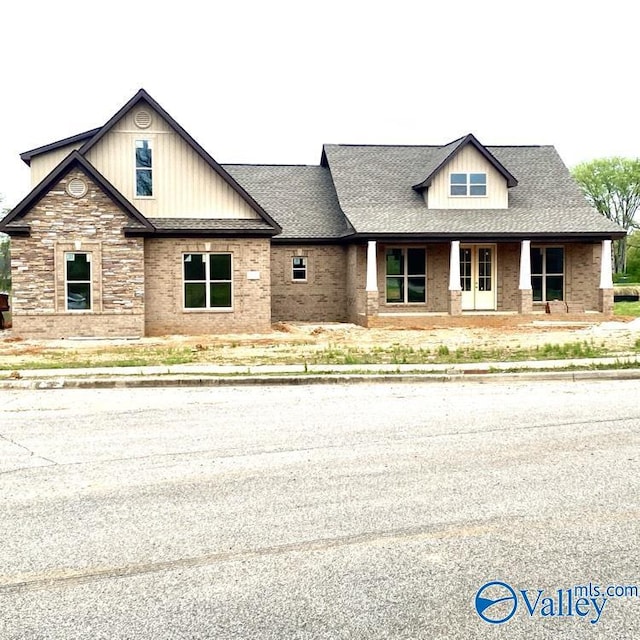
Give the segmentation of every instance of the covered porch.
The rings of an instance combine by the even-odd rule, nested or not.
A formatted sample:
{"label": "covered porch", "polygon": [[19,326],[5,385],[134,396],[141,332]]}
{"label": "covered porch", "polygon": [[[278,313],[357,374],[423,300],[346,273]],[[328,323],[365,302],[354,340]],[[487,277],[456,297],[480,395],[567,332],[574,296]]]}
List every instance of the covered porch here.
{"label": "covered porch", "polygon": [[557,240],[553,238],[511,240],[463,239],[446,241],[417,241],[369,240],[358,248],[353,265],[358,267],[354,283],[359,290],[351,296],[351,304],[356,306],[349,314],[354,321],[367,326],[441,323],[445,315],[449,326],[455,326],[457,318],[465,323],[480,322],[482,317],[507,316],[543,316],[551,309],[555,315],[563,311],[566,316],[578,317],[585,314],[611,315],[613,308],[613,289],[610,239],[587,241]]}

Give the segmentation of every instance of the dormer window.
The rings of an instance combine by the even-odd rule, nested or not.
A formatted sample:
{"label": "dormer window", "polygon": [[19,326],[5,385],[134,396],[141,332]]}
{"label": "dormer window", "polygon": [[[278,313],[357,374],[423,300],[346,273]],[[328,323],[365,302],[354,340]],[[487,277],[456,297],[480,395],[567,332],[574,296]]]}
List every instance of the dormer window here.
{"label": "dormer window", "polygon": [[487,195],[487,173],[450,173],[450,196],[457,197],[482,197]]}
{"label": "dormer window", "polygon": [[136,140],[135,145],[135,163],[136,197],[153,197],[152,165],[152,145],[151,140]]}

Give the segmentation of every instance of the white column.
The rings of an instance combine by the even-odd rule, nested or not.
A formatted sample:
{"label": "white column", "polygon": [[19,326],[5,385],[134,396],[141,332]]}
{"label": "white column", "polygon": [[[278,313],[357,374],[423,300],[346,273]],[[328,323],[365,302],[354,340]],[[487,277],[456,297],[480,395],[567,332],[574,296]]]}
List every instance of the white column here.
{"label": "white column", "polygon": [[452,291],[461,291],[460,272],[460,241],[451,241],[450,254],[450,267],[449,290]]}
{"label": "white column", "polygon": [[519,279],[519,290],[528,290],[532,289],[531,274],[530,240],[523,240],[521,243],[520,270]]}
{"label": "white column", "polygon": [[612,240],[604,240],[602,244],[601,271],[600,278],[600,289],[613,289],[612,270]]}
{"label": "white column", "polygon": [[366,291],[376,292],[378,291],[377,278],[377,254],[376,241],[368,241],[367,252],[366,286]]}

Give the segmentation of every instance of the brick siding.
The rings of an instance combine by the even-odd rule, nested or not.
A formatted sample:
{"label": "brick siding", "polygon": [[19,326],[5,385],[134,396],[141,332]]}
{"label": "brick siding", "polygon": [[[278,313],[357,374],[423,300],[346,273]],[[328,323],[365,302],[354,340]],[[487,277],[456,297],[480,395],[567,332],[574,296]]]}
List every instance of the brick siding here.
{"label": "brick siding", "polygon": [[[177,238],[158,239],[152,238],[145,241],[146,320],[145,329],[147,335],[166,335],[170,334],[201,335],[219,333],[230,333],[265,332],[271,329],[270,239],[233,238],[225,239],[205,238],[201,239]],[[185,310],[183,296],[183,253],[201,253],[220,252],[232,254],[233,310]],[[259,278],[249,279],[250,272]]]}
{"label": "brick siding", "polygon": [[[306,246],[274,245],[271,249],[271,277],[272,317],[273,321],[322,322],[342,322],[347,320],[347,250],[344,246],[324,245]],[[292,280],[292,260],[294,256],[306,256],[307,266],[307,281]]]}

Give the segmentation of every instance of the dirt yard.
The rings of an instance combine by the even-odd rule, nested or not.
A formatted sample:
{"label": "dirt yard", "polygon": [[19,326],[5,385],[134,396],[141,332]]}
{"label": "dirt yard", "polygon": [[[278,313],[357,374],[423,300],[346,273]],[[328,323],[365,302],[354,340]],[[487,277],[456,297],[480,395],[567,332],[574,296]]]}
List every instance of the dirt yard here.
{"label": "dirt yard", "polygon": [[[254,364],[316,362],[403,362],[434,361],[455,354],[458,359],[518,359],[543,350],[546,358],[567,355],[609,355],[632,353],[640,348],[640,319],[620,319],[604,322],[600,319],[549,319],[543,315],[540,320],[512,316],[499,316],[489,319],[485,316],[475,321],[470,317],[460,326],[444,326],[443,319],[425,327],[392,327],[367,329],[351,324],[302,324],[276,323],[269,334],[146,337],[138,339],[108,339],[23,340],[6,330],[0,337],[0,368],[6,370],[44,367],[159,364],[202,362],[222,364]],[[574,344],[573,351],[565,349]]]}

